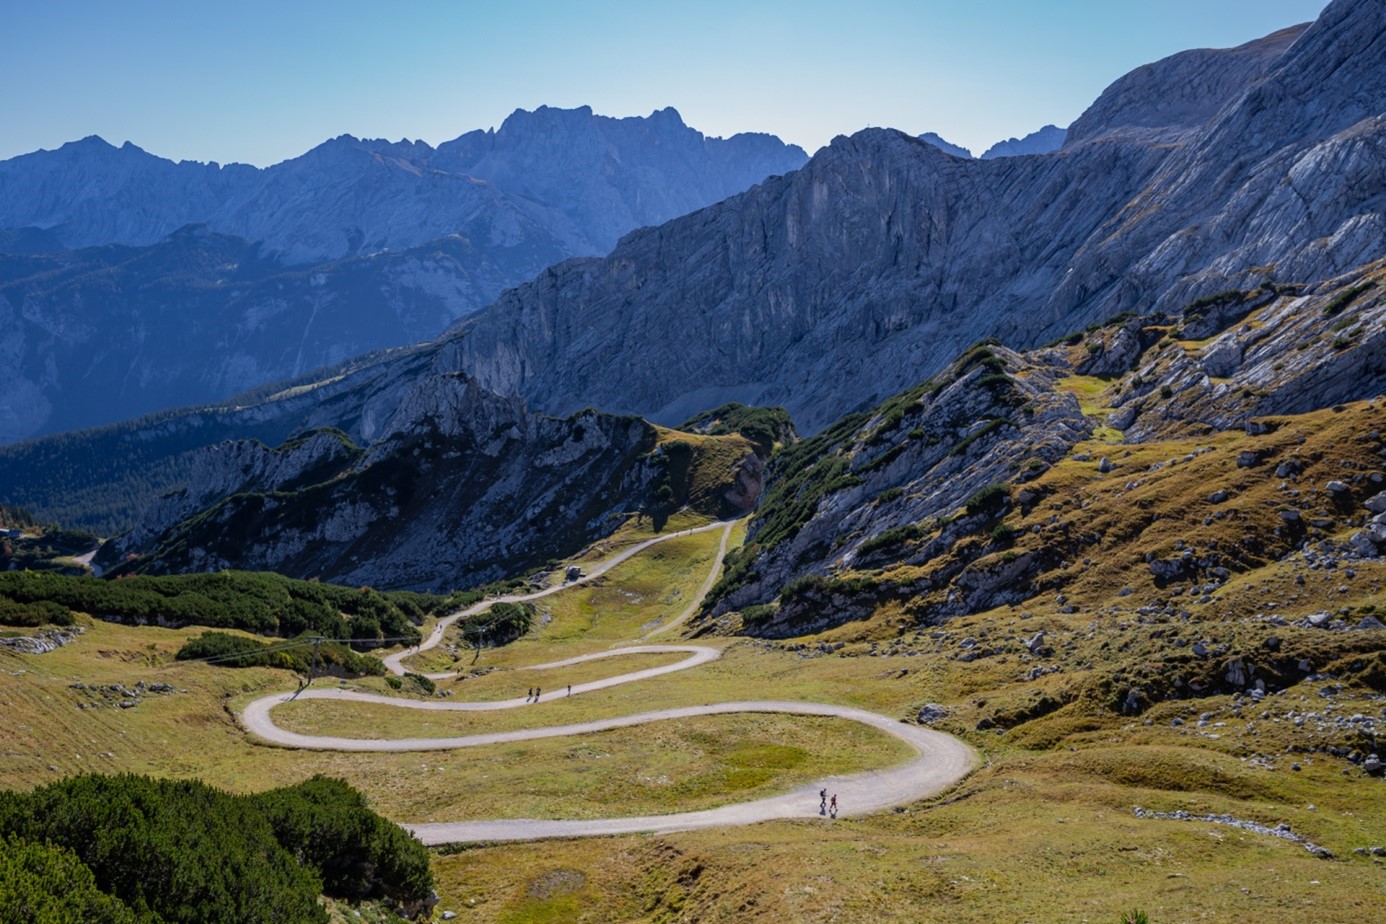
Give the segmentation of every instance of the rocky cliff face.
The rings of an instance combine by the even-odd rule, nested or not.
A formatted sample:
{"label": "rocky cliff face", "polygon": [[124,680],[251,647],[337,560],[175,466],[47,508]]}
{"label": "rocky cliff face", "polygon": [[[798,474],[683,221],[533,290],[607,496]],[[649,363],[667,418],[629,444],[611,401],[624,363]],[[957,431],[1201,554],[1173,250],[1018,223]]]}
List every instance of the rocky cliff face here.
{"label": "rocky cliff face", "polygon": [[462,366],[494,390],[521,395],[552,413],[592,404],[673,421],[722,400],[785,405],[808,432],[910,385],[980,338],[996,335],[1011,346],[1031,346],[1124,310],[1172,310],[1215,290],[1254,287],[1268,275],[1281,282],[1321,282],[1379,255],[1383,244],[1381,188],[1386,71],[1379,64],[1386,19],[1383,6],[1338,0],[1307,31],[1290,30],[1241,48],[1181,55],[1124,78],[1074,126],[1062,151],[1050,156],[963,161],[894,131],[872,130],[833,143],[802,169],[693,215],[632,234],[607,258],[559,264],[452,331]]}
{"label": "rocky cliff face", "polygon": [[944,139],[936,133],[929,132],[918,136],[919,140],[929,144],[948,154],[965,159],[971,159],[973,156],[970,150],[951,143]]}
{"label": "rocky cliff face", "polygon": [[647,118],[613,119],[594,115],[590,109],[561,110],[544,107],[533,113],[516,111],[498,131],[469,133],[436,149],[422,143],[336,137],[301,156],[267,168],[167,161],[128,143],[117,150],[96,137],[0,162],[0,228],[42,227],[70,248],[115,243],[142,245],[156,242],[183,225],[195,223],[257,243],[287,264],[301,264],[390,249],[401,250],[456,232],[491,247],[561,247],[568,255],[605,252],[629,228],[666,220],[739,191],[769,175],[796,169],[806,159],[803,151],[764,134],[710,139],[685,125],[673,109],[660,110]]}
{"label": "rocky cliff face", "polygon": [[1305,25],[1284,29],[1264,38],[1233,49],[1200,49],[1183,52],[1134,70],[1111,85],[1067,130],[1066,145],[1077,145],[1103,138],[1178,142],[1189,133],[1198,131],[1215,115],[1281,62],[1286,50],[1305,32]]}

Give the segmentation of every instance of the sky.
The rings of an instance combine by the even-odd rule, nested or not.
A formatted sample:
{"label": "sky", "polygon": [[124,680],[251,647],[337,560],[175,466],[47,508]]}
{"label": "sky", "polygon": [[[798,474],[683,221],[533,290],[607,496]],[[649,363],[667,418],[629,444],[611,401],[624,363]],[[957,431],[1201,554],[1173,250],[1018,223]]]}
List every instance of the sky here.
{"label": "sky", "polygon": [[168,158],[267,165],[295,156],[336,135],[420,139],[435,145],[472,129],[496,127],[516,108],[592,106],[599,114],[628,117],[673,105],[688,124],[711,136],[767,131],[812,152],[835,137],[870,126],[889,126],[915,134],[933,131],[978,153],[996,141],[1074,119],[1115,79],[1135,67],[1188,48],[1233,46],[1319,15],[1327,0],[890,0],[759,2],[755,0],[586,0],[463,0],[163,2],[151,0],[17,0],[6,4],[0,36],[0,159],[96,134],[117,145],[127,140]]}

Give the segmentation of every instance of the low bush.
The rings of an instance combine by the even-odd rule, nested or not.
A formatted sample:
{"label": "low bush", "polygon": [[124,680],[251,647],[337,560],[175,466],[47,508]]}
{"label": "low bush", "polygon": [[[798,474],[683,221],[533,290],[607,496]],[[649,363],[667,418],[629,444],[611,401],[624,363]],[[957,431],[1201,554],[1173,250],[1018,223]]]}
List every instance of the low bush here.
{"label": "low bush", "polygon": [[[433,888],[426,850],[404,831],[368,809],[362,796],[340,781],[316,777],[298,785],[251,796],[233,796],[196,781],[155,780],[147,777],[88,775],[63,780],[27,793],[0,792],[0,866],[60,873],[71,886],[71,900],[55,918],[2,917],[6,920],[100,921],[181,924],[253,924],[284,921],[327,923],[319,895],[352,900],[379,898],[403,904],[426,900]],[[0,875],[0,902],[5,902],[12,878]],[[35,852],[34,844],[46,844],[47,852]],[[87,914],[93,907],[109,916]]]}

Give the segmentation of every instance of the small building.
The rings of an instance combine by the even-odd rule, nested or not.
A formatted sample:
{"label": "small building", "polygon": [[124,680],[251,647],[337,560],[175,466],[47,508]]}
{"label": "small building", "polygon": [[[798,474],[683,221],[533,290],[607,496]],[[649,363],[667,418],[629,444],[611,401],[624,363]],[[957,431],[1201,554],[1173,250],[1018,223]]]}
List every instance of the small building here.
{"label": "small building", "polygon": [[581,568],[576,565],[571,565],[567,567],[565,574],[565,581],[570,582],[578,580],[584,576]]}

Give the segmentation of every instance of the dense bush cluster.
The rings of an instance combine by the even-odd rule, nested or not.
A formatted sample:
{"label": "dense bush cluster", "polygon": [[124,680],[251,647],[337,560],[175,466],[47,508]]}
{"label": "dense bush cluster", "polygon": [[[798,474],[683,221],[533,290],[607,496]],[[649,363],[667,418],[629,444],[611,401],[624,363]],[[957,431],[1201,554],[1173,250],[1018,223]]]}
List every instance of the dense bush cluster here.
{"label": "dense bush cluster", "polygon": [[244,636],[212,631],[189,640],[175,655],[176,660],[193,660],[214,659],[217,666],[234,667],[267,667],[282,668],[306,674],[316,658],[317,671],[335,676],[354,677],[385,674],[384,663],[377,658],[357,653],[345,644],[329,641],[319,644],[315,655],[311,635],[305,634],[295,639],[298,647],[286,648]]}
{"label": "dense bush cluster", "polygon": [[28,603],[20,603],[0,596],[0,625],[15,627],[34,628],[48,625],[61,626],[72,625],[75,620],[68,609],[56,603],[44,600]]}
{"label": "dense bush cluster", "polygon": [[768,407],[748,406],[737,403],[730,403],[701,413],[684,422],[678,429],[688,432],[698,432],[713,436],[737,433],[748,439],[762,456],[768,456],[778,444],[792,442],[795,438],[793,423],[787,411],[781,407]]}
{"label": "dense bush cluster", "polygon": [[320,894],[348,900],[381,899],[402,906],[426,901],[434,888],[426,850],[403,830],[369,810],[363,797],[341,781],[316,777],[298,785],[251,796],[233,796],[196,781],[155,780],[145,777],[88,775],[64,780],[28,793],[0,792],[0,921],[84,921],[129,924],[249,924],[286,921],[327,923]]}
{"label": "dense bush cluster", "polygon": [[416,625],[427,615],[445,612],[481,596],[477,594],[442,597],[406,592],[383,593],[367,588],[353,588],[291,579],[272,573],[233,572],[155,577],[140,576],[111,580],[37,572],[0,572],[0,603],[30,607],[43,602],[110,621],[179,627],[191,625],[239,629],[262,634],[289,637],[310,633],[336,639],[372,640],[392,637],[414,642],[420,637]]}

